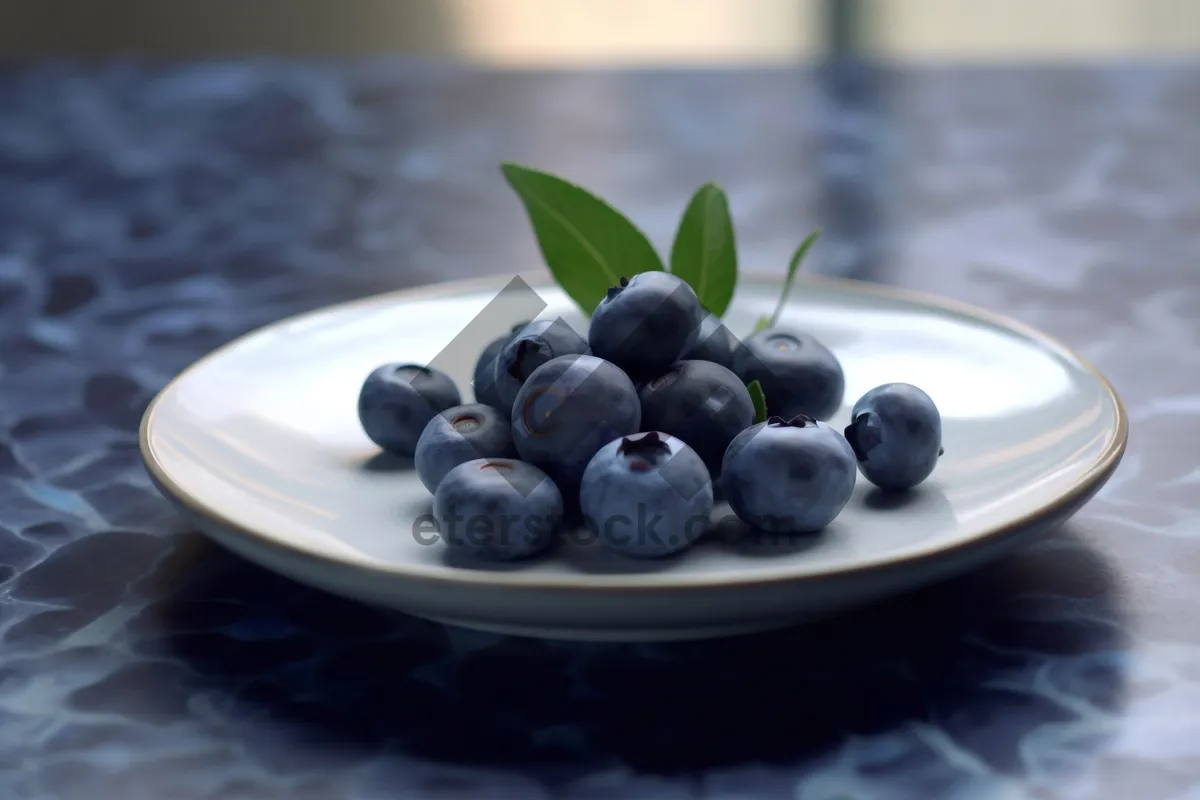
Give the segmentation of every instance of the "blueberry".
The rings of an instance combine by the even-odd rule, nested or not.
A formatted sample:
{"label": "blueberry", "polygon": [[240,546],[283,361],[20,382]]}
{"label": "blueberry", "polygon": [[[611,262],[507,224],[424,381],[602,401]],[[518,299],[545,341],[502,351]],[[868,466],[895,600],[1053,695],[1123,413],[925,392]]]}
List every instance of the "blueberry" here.
{"label": "blueberry", "polygon": [[549,477],[532,465],[511,459],[478,459],[463,463],[453,469],[443,478],[434,495],[433,516],[442,540],[452,550],[483,560],[511,560],[533,556],[547,547],[562,520],[563,502],[559,491]]}
{"label": "blueberry", "polygon": [[557,482],[565,494],[575,492],[589,461],[606,444],[616,439],[639,431],[641,416],[639,399],[631,380],[614,365],[597,357],[586,355],[570,355],[554,359],[535,370],[521,389],[512,408],[511,422],[515,447],[522,458],[544,470]]}
{"label": "blueberry", "polygon": [[358,400],[358,414],[361,426],[368,437],[387,452],[400,456],[411,457],[414,453],[418,440],[428,421],[443,410],[461,404],[461,397],[451,378],[439,371],[423,365],[394,363],[381,366],[370,373],[363,383]]}
{"label": "blueberry", "polygon": [[505,406],[496,387],[495,374],[495,362],[504,346],[508,343],[517,332],[529,324],[529,320],[513,326],[510,332],[503,335],[490,342],[477,359],[473,374],[472,384],[477,402],[486,404],[502,410],[507,414],[508,410]]}
{"label": "blueberry", "polygon": [[536,369],[554,358],[572,354],[581,354],[588,351],[588,342],[560,318],[552,320],[540,320],[531,322],[515,333],[501,351],[495,362],[495,386],[502,411],[510,411],[521,386]]}
{"label": "blueberry", "polygon": [[748,390],[733,372],[718,364],[699,360],[685,360],[677,364],[665,373],[644,385],[640,390],[643,430],[663,432],[683,440],[698,454],[713,477],[719,476],[723,455],[733,438],[753,424],[754,408]]}
{"label": "blueberry", "polygon": [[826,346],[810,335],[777,328],[768,328],[752,335],[736,349],[732,369],[745,384],[757,380],[762,387],[769,413],[787,419],[802,415],[825,421],[838,411],[843,398],[845,385],[843,369],[834,355]]}
{"label": "blueberry", "polygon": [[580,501],[587,526],[607,548],[627,556],[649,558],[666,556],[690,547],[708,527],[713,509],[713,492],[709,474],[698,454],[680,439],[661,432],[654,431],[618,439],[603,447],[588,463],[581,485]]}
{"label": "blueberry", "polygon": [[832,522],[848,503],[855,485],[856,473],[853,454],[837,429],[808,417],[799,416],[789,421],[776,417],[747,429],[734,439],[725,455],[721,481],[726,499],[739,519],[760,530],[776,533],[801,533],[819,530]]}
{"label": "blueberry", "polygon": [[592,315],[588,339],[593,354],[615,364],[636,380],[652,377],[662,372],[678,361],[696,339],[704,312],[693,289],[678,277],[662,271],[639,273],[631,279],[622,279],[620,285],[611,287]]}
{"label": "blueberry", "polygon": [[916,486],[930,476],[942,454],[940,413],[929,395],[917,387],[904,383],[889,383],[870,390],[855,403],[851,415],[852,422],[845,430],[845,437],[856,455],[859,470],[872,483],[884,490],[902,491]]}
{"label": "blueberry", "polygon": [[512,441],[510,422],[507,415],[488,405],[478,403],[455,406],[433,417],[426,426],[418,441],[415,452],[415,467],[419,478],[430,492],[435,492],[439,483],[447,473],[460,464],[483,458],[512,458],[516,456]]}
{"label": "blueberry", "polygon": [[708,313],[703,319],[699,327],[697,336],[694,342],[683,355],[683,359],[708,361],[732,369],[733,355],[738,343],[736,338],[718,317]]}

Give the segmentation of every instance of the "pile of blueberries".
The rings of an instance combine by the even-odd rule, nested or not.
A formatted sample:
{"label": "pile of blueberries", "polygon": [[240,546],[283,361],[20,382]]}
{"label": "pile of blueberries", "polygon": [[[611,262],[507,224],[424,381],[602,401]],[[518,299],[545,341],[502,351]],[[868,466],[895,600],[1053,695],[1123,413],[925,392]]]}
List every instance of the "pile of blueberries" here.
{"label": "pile of blueberries", "polygon": [[[832,351],[810,335],[774,326],[739,342],[718,318],[705,312],[690,286],[667,272],[645,272],[610,288],[592,315],[586,340],[561,319],[525,322],[489,344],[476,362],[473,384],[477,402],[465,404],[451,378],[430,366],[386,363],[365,379],[358,400],[358,415],[366,435],[388,453],[413,458],[418,477],[434,496],[433,515],[445,544],[475,558],[507,560],[532,556],[549,547],[557,531],[582,524],[605,546],[631,557],[661,557],[686,549],[709,528],[715,500],[723,497],[735,515],[754,531],[793,535],[821,530],[849,503],[858,472],[882,490],[904,492],[928,478],[942,453],[940,413],[928,395],[913,385],[893,383],[873,388],[854,404],[850,425],[840,432],[826,423],[842,404],[845,385],[843,369]],[[761,386],[771,418],[757,423],[749,383]]]}

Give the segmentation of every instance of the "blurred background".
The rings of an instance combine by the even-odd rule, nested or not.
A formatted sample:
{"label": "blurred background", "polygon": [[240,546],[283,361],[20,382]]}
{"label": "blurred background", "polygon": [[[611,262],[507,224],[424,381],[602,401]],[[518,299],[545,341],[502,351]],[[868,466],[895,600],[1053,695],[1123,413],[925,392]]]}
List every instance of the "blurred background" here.
{"label": "blurred background", "polygon": [[[159,0],[0,2],[0,49],[11,69],[0,72],[0,99],[7,99],[8,126],[0,128],[0,157],[21,168],[0,175],[12,179],[0,234],[47,246],[63,202],[42,179],[54,174],[91,215],[132,215],[131,204],[147,202],[179,257],[145,269],[180,276],[187,266],[210,259],[233,272],[225,250],[253,239],[285,271],[329,260],[342,296],[511,268],[539,257],[513,199],[493,171],[503,158],[558,172],[594,190],[634,217],[658,246],[667,245],[690,187],[710,179],[726,184],[742,236],[747,264],[784,265],[801,232],[818,223],[824,229],[812,270],[839,275],[925,285],[928,269],[875,269],[906,257],[914,266],[956,250],[1007,264],[1042,261],[1045,247],[1028,240],[1031,254],[1011,254],[1021,239],[995,193],[1003,188],[1045,201],[1047,191],[1099,182],[1116,146],[1179,125],[1165,120],[1192,108],[1186,72],[1171,73],[1169,91],[1130,63],[1179,66],[1200,51],[1200,0]],[[187,216],[193,206],[138,199],[150,174],[169,194],[200,196],[201,218]],[[1159,194],[1181,170],[1161,145],[1140,149],[1146,164],[1161,156],[1172,164],[1153,178]],[[941,237],[969,235],[965,199],[990,216],[969,238],[948,247]],[[933,289],[969,295],[940,276]],[[186,247],[177,236],[209,225]],[[282,220],[268,233],[264,206]]]}
{"label": "blurred background", "polygon": [[822,6],[861,6],[869,27],[870,45],[882,54],[896,58],[973,60],[1063,58],[1145,54],[1163,56],[1194,53],[1200,45],[1200,3],[1193,0],[908,0],[864,2],[827,2],[823,0],[345,0],[207,0],[201,3],[124,0],[85,3],[72,0],[3,3],[0,7],[0,50],[9,54],[141,53],[171,56],[250,52],[290,54],[358,54],[395,51],[464,59],[490,65],[604,64],[725,62],[784,63],[819,52],[830,34],[822,20]]}

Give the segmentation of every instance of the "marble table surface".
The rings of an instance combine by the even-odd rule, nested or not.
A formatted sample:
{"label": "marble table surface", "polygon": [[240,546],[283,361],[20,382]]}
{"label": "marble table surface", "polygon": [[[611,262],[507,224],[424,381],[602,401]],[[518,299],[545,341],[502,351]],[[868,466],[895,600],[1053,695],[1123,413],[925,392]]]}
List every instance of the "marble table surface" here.
{"label": "marble table surface", "polygon": [[487,74],[432,64],[376,61],[334,64],[268,62],[9,64],[0,69],[0,797],[15,800],[353,800],[445,798],[870,798],[1197,800],[1200,783],[1200,371],[1200,65],[1177,64],[1057,68],[917,68],[892,75],[884,96],[890,134],[873,184],[886,190],[877,280],[936,292],[1002,311],[1064,339],[1111,377],[1132,415],[1129,453],[1107,488],[1059,533],[975,575],[808,628],[721,642],[625,646],[526,641],[455,630],[327,597],[230,556],[189,529],[153,490],[137,456],[136,425],[151,395],[191,361],[236,335],[284,315],[391,288],[530,267],[539,258],[520,207],[495,170],[502,158],[528,162],[571,176],[623,207],[664,247],[691,188],[713,178],[728,188],[746,266],[780,272],[793,245],[824,213],[837,158],[818,158],[823,132],[854,138],[817,111],[812,71]]}

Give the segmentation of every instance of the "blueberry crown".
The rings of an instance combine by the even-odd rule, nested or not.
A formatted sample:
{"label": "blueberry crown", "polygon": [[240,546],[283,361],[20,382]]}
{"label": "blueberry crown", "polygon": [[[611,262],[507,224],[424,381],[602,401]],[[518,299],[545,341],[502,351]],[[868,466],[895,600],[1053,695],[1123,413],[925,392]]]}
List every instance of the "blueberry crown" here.
{"label": "blueberry crown", "polygon": [[671,449],[669,443],[656,432],[650,432],[639,438],[627,437],[623,439],[617,450],[619,455],[640,457],[650,461],[655,461],[661,457],[671,455]]}
{"label": "blueberry crown", "polygon": [[867,413],[860,413],[844,431],[844,436],[854,452],[857,461],[862,462],[866,460],[870,452],[882,442],[878,427],[871,424],[871,415]]}
{"label": "blueberry crown", "polygon": [[818,421],[808,415],[800,414],[786,420],[782,417],[774,416],[767,420],[768,427],[794,427],[798,428],[809,427],[815,427]]}
{"label": "blueberry crown", "polygon": [[628,286],[629,280],[625,277],[621,277],[618,285],[610,286],[606,294],[606,299],[610,300],[619,294],[622,290]]}
{"label": "blueberry crown", "polygon": [[542,353],[544,349],[537,341],[530,339],[522,339],[517,342],[515,356],[508,368],[508,372],[511,377],[519,381],[525,380],[533,370],[543,362],[535,358]]}

